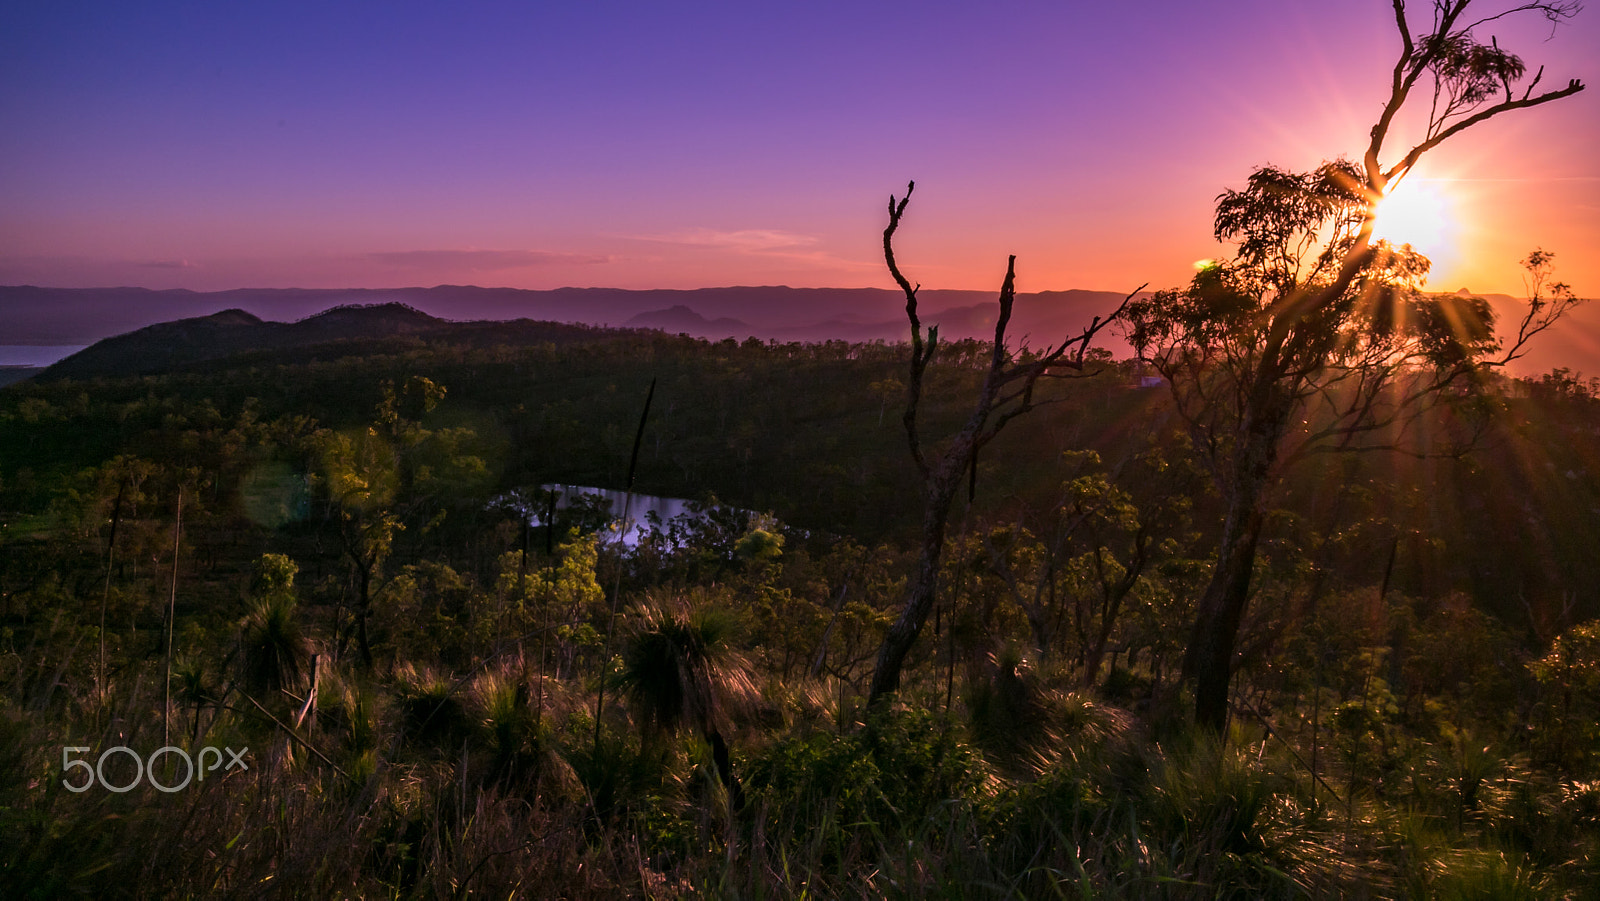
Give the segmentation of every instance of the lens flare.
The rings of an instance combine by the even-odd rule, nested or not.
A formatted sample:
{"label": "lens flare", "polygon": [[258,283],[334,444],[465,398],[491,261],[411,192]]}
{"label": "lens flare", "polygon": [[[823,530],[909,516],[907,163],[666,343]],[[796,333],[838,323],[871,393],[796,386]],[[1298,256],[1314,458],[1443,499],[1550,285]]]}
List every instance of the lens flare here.
{"label": "lens flare", "polygon": [[1433,181],[1403,181],[1380,201],[1377,208],[1373,235],[1396,245],[1407,244],[1436,262],[1453,257],[1458,229],[1451,201]]}

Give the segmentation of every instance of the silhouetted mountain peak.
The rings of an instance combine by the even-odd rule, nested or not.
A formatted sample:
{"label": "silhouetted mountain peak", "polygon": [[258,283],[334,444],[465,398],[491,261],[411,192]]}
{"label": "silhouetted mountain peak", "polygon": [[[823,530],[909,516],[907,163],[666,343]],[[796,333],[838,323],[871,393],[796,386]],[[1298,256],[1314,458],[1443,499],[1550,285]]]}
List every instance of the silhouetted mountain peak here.
{"label": "silhouetted mountain peak", "polygon": [[238,354],[325,354],[331,357],[362,353],[395,340],[442,340],[469,344],[482,341],[543,342],[570,340],[591,335],[588,327],[526,320],[460,322],[436,318],[402,302],[386,302],[371,304],[344,304],[290,323],[264,320],[244,310],[232,308],[215,313],[152,325],[100,341],[54,364],[38,376],[41,380],[153,374],[214,363]]}
{"label": "silhouetted mountain peak", "polygon": [[198,317],[202,320],[213,324],[227,326],[252,326],[261,324],[263,320],[248,311],[236,308],[231,308],[203,317]]}
{"label": "silhouetted mountain peak", "polygon": [[335,326],[351,326],[363,329],[384,328],[399,330],[411,330],[431,328],[444,322],[398,300],[384,303],[370,304],[343,304],[302,319],[296,325],[314,325],[324,328]]}

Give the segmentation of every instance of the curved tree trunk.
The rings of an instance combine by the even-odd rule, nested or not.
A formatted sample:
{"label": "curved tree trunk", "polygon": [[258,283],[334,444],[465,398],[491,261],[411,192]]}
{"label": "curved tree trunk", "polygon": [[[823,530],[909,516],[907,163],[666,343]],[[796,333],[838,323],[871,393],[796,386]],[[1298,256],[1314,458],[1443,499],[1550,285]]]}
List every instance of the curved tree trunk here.
{"label": "curved tree trunk", "polygon": [[1249,588],[1262,521],[1256,498],[1237,497],[1232,503],[1225,523],[1219,558],[1199,605],[1183,663],[1183,678],[1194,683],[1196,723],[1214,732],[1220,732],[1226,726],[1232,659],[1240,625],[1249,599]]}
{"label": "curved tree trunk", "polygon": [[1240,440],[1243,446],[1235,450],[1236,461],[1229,491],[1229,504],[1213,575],[1200,601],[1183,663],[1182,677],[1194,685],[1196,723],[1211,731],[1220,733],[1227,724],[1230,676],[1239,629],[1250,597],[1250,586],[1263,520],[1263,508],[1270,471],[1276,461],[1280,438],[1293,405],[1284,392],[1276,392],[1248,420]]}
{"label": "curved tree trunk", "polygon": [[961,448],[952,448],[928,478],[922,527],[922,543],[917,566],[912,578],[906,605],[886,636],[880,650],[869,694],[869,703],[874,703],[884,696],[897,691],[904,662],[933,608],[936,597],[938,577],[950,507],[958,490],[968,454],[958,452]]}

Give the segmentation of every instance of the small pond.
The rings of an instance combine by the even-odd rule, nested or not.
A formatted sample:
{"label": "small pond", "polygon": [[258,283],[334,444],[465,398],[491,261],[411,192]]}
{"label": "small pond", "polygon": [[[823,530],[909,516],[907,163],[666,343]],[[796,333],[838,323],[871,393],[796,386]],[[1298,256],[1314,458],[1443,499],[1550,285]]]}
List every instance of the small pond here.
{"label": "small pond", "polygon": [[580,523],[595,517],[608,518],[614,527],[625,520],[627,525],[621,539],[627,546],[636,546],[650,528],[664,529],[674,521],[683,524],[707,521],[713,513],[731,513],[755,516],[751,512],[719,505],[709,506],[685,499],[637,493],[630,494],[620,490],[571,485],[545,484],[534,490],[522,489],[499,495],[489,505],[515,511],[532,527],[544,526],[549,507],[548,492],[556,492],[555,510],[570,512],[576,508],[580,514],[576,519]]}

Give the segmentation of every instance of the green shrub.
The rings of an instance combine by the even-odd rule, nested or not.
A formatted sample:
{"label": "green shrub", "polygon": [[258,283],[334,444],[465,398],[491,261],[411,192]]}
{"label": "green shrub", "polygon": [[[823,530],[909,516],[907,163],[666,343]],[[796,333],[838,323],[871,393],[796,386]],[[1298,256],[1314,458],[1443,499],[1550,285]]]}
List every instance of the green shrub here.
{"label": "green shrub", "polygon": [[897,834],[949,816],[944,807],[968,807],[981,797],[990,777],[981,756],[965,742],[954,724],[927,711],[888,709],[873,712],[859,731],[843,735],[817,733],[776,743],[752,766],[751,786],[780,831],[812,842],[824,837],[840,848],[861,838],[861,831]]}

